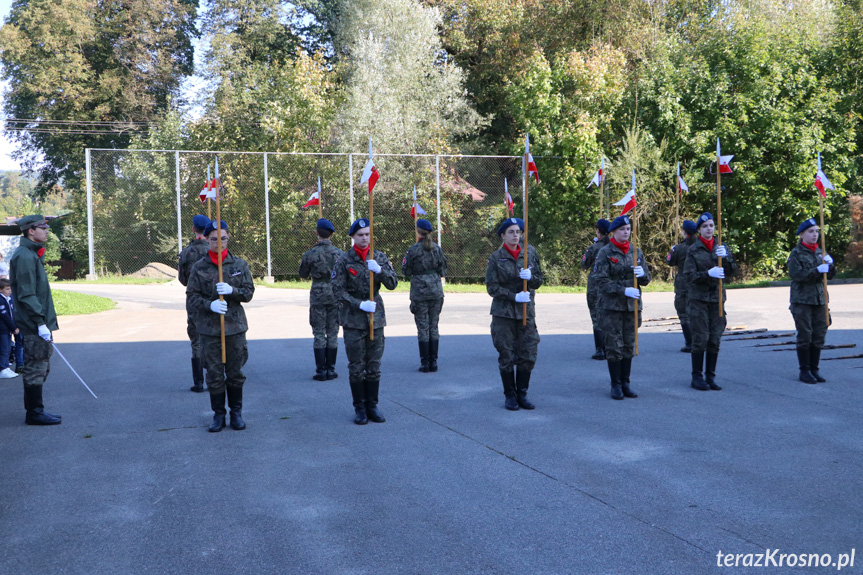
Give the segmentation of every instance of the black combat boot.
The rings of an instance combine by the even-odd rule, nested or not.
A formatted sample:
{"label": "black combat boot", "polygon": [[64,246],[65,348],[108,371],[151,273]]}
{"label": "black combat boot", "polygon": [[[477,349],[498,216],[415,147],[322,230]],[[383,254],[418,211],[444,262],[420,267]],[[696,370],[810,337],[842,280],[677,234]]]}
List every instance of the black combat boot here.
{"label": "black combat boot", "polygon": [[355,409],[354,423],[358,425],[364,425],[368,423],[368,421],[365,404],[365,383],[364,379],[355,379],[354,377],[350,377],[350,384],[353,401],[353,405]]}
{"label": "black combat boot", "polygon": [[685,344],[683,348],[680,349],[681,352],[686,353],[691,353],[691,332],[689,323],[681,322],[681,326],[685,340]]}
{"label": "black combat boot", "polygon": [[367,417],[368,420],[377,423],[382,423],[386,421],[378,406],[379,379],[366,379],[365,386],[365,405]]}
{"label": "black combat boot", "polygon": [[338,378],[338,374],[335,372],[335,364],[337,359],[338,351],[337,346],[332,348],[326,348],[326,380],[332,380]]}
{"label": "black combat boot", "polygon": [[204,378],[203,365],[200,358],[194,357],[191,360],[193,379],[193,385],[190,389],[190,391],[197,392],[199,393],[204,391]]}
{"label": "black combat boot", "polygon": [[605,360],[606,358],[604,348],[602,341],[602,336],[600,330],[594,329],[593,331],[595,346],[595,353],[591,357],[592,359],[597,360]]}
{"label": "black combat boot", "polygon": [[715,373],[718,356],[718,352],[708,352],[706,354],[705,379],[710,390],[722,390],[722,387],[715,383],[715,379],[716,373]]}
{"label": "black combat boot", "polygon": [[515,374],[512,369],[500,371],[505,398],[505,408],[508,410],[515,411],[519,409],[519,404],[516,397],[516,389]]}
{"label": "black combat boot", "polygon": [[820,383],[828,381],[819,374],[819,369],[821,350],[822,349],[810,344],[809,350],[810,364],[810,373],[815,380]]}
{"label": "black combat boot", "polygon": [[530,410],[535,409],[535,405],[530,402],[527,398],[527,393],[531,376],[531,371],[527,369],[520,369],[516,368],[516,398],[518,406],[523,409]]}
{"label": "black combat boot", "polygon": [[808,384],[815,384],[817,381],[810,372],[810,364],[811,358],[810,347],[797,347],[797,353],[800,373],[799,378],[800,381]]}
{"label": "black combat boot", "polygon": [[691,383],[691,387],[697,390],[708,391],[710,388],[704,379],[703,374],[704,357],[705,353],[704,351],[692,351],[691,354],[692,376]]}
{"label": "black combat boot", "polygon": [[621,386],[623,395],[627,398],[637,398],[638,396],[630,387],[630,378],[632,363],[632,357],[622,359]]}
{"label": "black combat boot", "polygon": [[327,381],[326,366],[326,348],[315,348],[313,349],[316,367],[316,373],[313,377],[314,380],[319,381]]}
{"label": "black combat boot", "polygon": [[226,391],[223,389],[216,393],[210,392],[211,407],[214,413],[213,422],[209,425],[208,430],[210,432],[219,432],[226,427],[225,417],[227,412],[225,408],[225,403]]}
{"label": "black combat boot", "polygon": [[429,364],[430,360],[430,349],[429,341],[424,341],[418,340],[418,344],[421,364],[419,371],[427,374],[430,370]]}
{"label": "black combat boot", "polygon": [[437,358],[438,360],[439,339],[431,339],[429,342],[429,372],[438,372]]}
{"label": "black combat boot", "polygon": [[617,400],[623,400],[625,397],[622,390],[622,380],[623,366],[622,361],[608,359],[607,361],[609,373],[611,381],[611,398]]}
{"label": "black combat boot", "polygon": [[246,425],[242,417],[242,410],[243,388],[240,386],[227,386],[226,389],[227,393],[228,405],[230,409],[230,425],[233,430],[244,430]]}
{"label": "black combat boot", "polygon": [[25,424],[30,425],[39,425],[41,426],[62,424],[62,419],[58,416],[44,412],[42,396],[42,385],[30,386],[24,385],[24,400],[26,413],[25,420]]}

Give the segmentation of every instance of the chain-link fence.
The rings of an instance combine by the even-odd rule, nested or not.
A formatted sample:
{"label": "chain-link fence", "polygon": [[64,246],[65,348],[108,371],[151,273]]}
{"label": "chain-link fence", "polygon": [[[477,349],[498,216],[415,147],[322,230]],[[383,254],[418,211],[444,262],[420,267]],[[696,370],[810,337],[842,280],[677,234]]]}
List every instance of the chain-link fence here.
{"label": "chain-link fence", "polygon": [[[208,212],[198,197],[217,156],[223,188],[220,214],[230,227],[232,252],[248,261],[254,276],[296,277],[301,256],[315,241],[315,222],[319,215],[318,207],[302,208],[321,180],[323,215],[337,226],[332,242],[344,250],[352,243],[346,233],[353,219],[370,215],[367,187],[358,183],[367,157],[360,154],[303,154],[87,149],[88,232],[89,272],[96,275],[133,273],[153,262],[175,267],[178,253],[192,238],[191,219],[196,214]],[[415,240],[412,210],[414,185],[420,207],[432,223],[448,259],[448,278],[483,278],[488,255],[501,244],[495,229],[506,214],[504,203],[505,179],[520,211],[523,190],[521,156],[442,156],[377,155],[374,162],[382,175],[374,191],[374,248],[386,252],[396,264]]]}

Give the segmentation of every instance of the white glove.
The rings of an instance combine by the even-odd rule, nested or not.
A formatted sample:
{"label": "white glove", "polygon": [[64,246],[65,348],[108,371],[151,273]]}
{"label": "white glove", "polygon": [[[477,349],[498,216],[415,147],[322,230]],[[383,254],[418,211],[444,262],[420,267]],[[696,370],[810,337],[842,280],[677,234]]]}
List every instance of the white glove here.
{"label": "white glove", "polygon": [[522,291],[524,292],[519,292],[515,294],[515,301],[518,303],[530,303],[530,292],[526,291]]}
{"label": "white glove", "polygon": [[233,290],[232,286],[226,283],[220,282],[215,285],[218,295],[227,295],[232,294]]}
{"label": "white glove", "polygon": [[825,254],[823,259],[825,263],[833,265],[833,259],[829,254]]}
{"label": "white glove", "polygon": [[817,267],[817,271],[820,273],[828,273],[829,271],[830,265],[825,263],[818,266]]}
{"label": "white glove", "polygon": [[644,270],[642,266],[636,266],[634,267],[633,268],[633,272],[636,278],[639,278],[644,276],[645,274]]}
{"label": "white glove", "polygon": [[724,273],[724,268],[716,266],[708,270],[708,275],[712,278],[720,279],[724,278],[725,274]]}
{"label": "white glove", "polygon": [[520,279],[525,280],[531,280],[532,276],[532,272],[529,268],[525,269],[523,268],[519,271],[519,275]]}
{"label": "white glove", "polygon": [[374,273],[380,273],[382,269],[378,263],[375,260],[371,259],[366,262],[369,270]]}
{"label": "white glove", "polygon": [[213,312],[221,315],[225,315],[227,310],[228,306],[227,302],[220,300],[215,300],[210,303],[210,308]]}
{"label": "white glove", "polygon": [[727,250],[725,246],[721,245],[715,248],[715,254],[719,257],[727,257]]}
{"label": "white glove", "polygon": [[[365,300],[360,303],[360,309],[365,312],[371,313],[375,313],[376,309],[376,302],[369,300]],[[369,261],[374,261],[373,259]]]}
{"label": "white glove", "polygon": [[640,298],[640,290],[634,287],[626,287],[625,290],[625,296],[629,298],[636,299]]}
{"label": "white glove", "polygon": [[46,341],[51,341],[51,332],[46,325],[39,325],[37,329],[38,331],[38,335]]}

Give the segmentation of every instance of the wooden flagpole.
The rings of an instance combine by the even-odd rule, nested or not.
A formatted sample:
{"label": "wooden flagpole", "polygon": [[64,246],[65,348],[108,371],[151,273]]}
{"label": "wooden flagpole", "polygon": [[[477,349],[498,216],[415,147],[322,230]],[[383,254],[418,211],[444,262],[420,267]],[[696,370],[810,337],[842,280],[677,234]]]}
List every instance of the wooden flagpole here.
{"label": "wooden flagpole", "polygon": [[319,196],[318,200],[319,210],[319,219],[323,219],[322,210],[323,199],[322,195],[321,182],[320,176],[318,176],[318,192]]}
{"label": "wooden flagpole", "polygon": [[[717,137],[717,157],[716,161],[717,179],[717,216],[716,227],[717,247],[722,245],[721,234],[721,158],[720,141]],[[718,282],[719,318],[723,317],[724,313],[723,296],[723,279],[719,278]],[[718,267],[723,267],[723,257],[718,257]]]}
{"label": "wooden flagpole", "polygon": [[[638,252],[636,243],[637,223],[637,206],[633,208],[632,227],[632,231],[630,241],[633,252],[633,259],[636,267],[639,265],[638,258]],[[634,355],[638,356],[639,344],[638,320],[639,318],[639,300],[636,300],[634,307]],[[633,273],[633,287],[638,290],[638,279]],[[633,168],[632,185],[632,189],[635,190],[636,184],[635,175],[635,171]]]}
{"label": "wooden flagpole", "polygon": [[415,224],[414,228],[416,240],[419,241],[419,235],[416,229],[416,225],[418,217],[418,203],[417,198],[416,187],[414,184],[413,191],[413,207],[412,211],[414,223]]}
{"label": "wooden flagpole", "polygon": [[[222,257],[223,251],[221,237],[221,224],[220,205],[221,185],[219,177],[218,160],[216,156],[215,166],[216,194],[215,202],[216,206],[216,216],[217,246],[218,278],[221,283],[223,280]],[[225,318],[224,314],[220,314],[221,342],[221,360],[224,365],[226,362],[226,348],[225,325]],[[224,301],[224,297],[221,293],[218,300]]]}
{"label": "wooden flagpole", "polygon": [[[208,193],[206,200],[207,204],[207,209],[208,213],[207,216],[209,220],[212,220],[212,203]],[[207,181],[206,186],[209,191],[211,184],[210,167],[208,164]]]}
{"label": "wooden flagpole", "polygon": [[605,179],[604,168],[604,156],[602,156],[601,163],[600,171],[602,172],[600,176],[600,214],[599,218],[601,219],[606,217],[604,211],[604,183]]}
{"label": "wooden flagpole", "polygon": [[[525,227],[523,236],[524,240],[523,261],[523,265],[524,269],[528,269],[528,213],[529,167],[529,135],[526,135],[526,149],[523,160],[524,166],[524,188],[525,192],[524,199],[524,221]],[[527,302],[523,302],[523,326],[526,326],[527,313]],[[528,292],[528,284],[527,280],[523,280],[523,291]]]}
{"label": "wooden flagpole", "polygon": [[[374,258],[374,238],[373,234],[374,216],[374,209],[373,194],[370,187],[369,195],[370,223],[370,240],[369,251],[366,259]],[[373,302],[375,301],[374,294],[374,272],[369,270],[369,276],[370,280],[369,285],[369,300]],[[369,313],[370,341],[374,341],[374,313]],[[372,141],[369,137],[369,160],[372,160]]]}
{"label": "wooden flagpole", "polygon": [[[824,196],[819,188],[819,201],[820,223],[820,227],[822,250],[822,264],[826,263],[825,258],[827,254],[826,247],[826,230],[824,224],[824,203],[823,205]],[[825,298],[825,319],[828,326],[829,326],[829,297],[827,283],[827,273],[823,273],[822,276],[824,296]],[[818,154],[818,173],[816,178],[820,177],[821,165],[820,151]]]}

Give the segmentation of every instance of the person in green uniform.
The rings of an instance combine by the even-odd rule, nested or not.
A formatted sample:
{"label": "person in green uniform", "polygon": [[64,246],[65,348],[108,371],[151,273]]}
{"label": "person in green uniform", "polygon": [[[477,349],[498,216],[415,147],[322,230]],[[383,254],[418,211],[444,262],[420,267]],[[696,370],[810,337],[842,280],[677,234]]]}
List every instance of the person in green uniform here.
{"label": "person in green uniform", "polygon": [[687,312],[688,304],[687,290],[688,286],[685,280],[684,269],[686,254],[689,248],[696,239],[696,223],[690,220],[684,220],[682,227],[683,242],[673,246],[666,258],[668,265],[676,268],[674,284],[674,291],[675,295],[674,304],[685,340],[685,345],[680,351],[686,353],[691,353],[691,331]]}
{"label": "person in green uniform", "polygon": [[438,327],[440,313],[443,305],[444,296],[441,278],[446,276],[447,260],[440,246],[435,243],[432,238],[433,226],[427,219],[419,219],[416,223],[416,232],[420,240],[409,248],[402,262],[402,272],[410,280],[410,309],[413,314],[417,328],[420,359],[421,365],[418,371],[426,373],[438,371],[439,332]]}
{"label": "person in green uniform", "polygon": [[336,262],[343,252],[332,244],[331,237],[335,230],[333,225],[328,219],[319,219],[316,224],[317,244],[303,254],[299,270],[300,278],[312,278],[312,285],[310,293],[310,322],[313,334],[313,350],[316,366],[316,373],[312,378],[318,381],[332,380],[339,377],[335,370],[338,348],[339,314],[339,305],[333,294],[331,283],[332,273]]}
{"label": "person in green uniform", "polygon": [[[384,330],[386,318],[383,302],[379,292],[382,285],[391,291],[396,288],[398,281],[397,275],[387,255],[377,250],[371,253],[371,234],[369,219],[361,218],[353,223],[349,231],[354,243],[354,247],[343,253],[337,261],[333,273],[332,285],[334,296],[341,302],[340,315],[346,353],[348,358],[349,379],[355,411],[354,424],[365,425],[369,420],[379,423],[387,421],[378,407],[378,398],[381,375],[380,366],[385,344]],[[374,273],[373,295],[370,299],[370,272]],[[370,332],[370,315],[374,316],[374,331]]]}
{"label": "person in green uniform", "polygon": [[49,282],[44,265],[45,244],[48,238],[49,227],[43,215],[26,215],[17,222],[22,233],[19,245],[9,262],[13,304],[16,314],[15,318],[21,333],[24,350],[24,364],[20,372],[24,385],[25,425],[56,425],[62,423],[62,417],[44,411],[43,398],[43,386],[50,371],[50,359],[53,353],[53,343],[52,332],[59,329]]}
{"label": "person in green uniform", "polygon": [[[491,331],[492,341],[499,355],[498,363],[505,399],[505,408],[514,412],[520,408],[530,410],[536,407],[527,397],[532,371],[535,365],[540,338],[536,326],[535,303],[535,290],[542,286],[543,276],[539,257],[533,245],[525,246],[522,240],[524,221],[519,218],[508,218],[499,226],[498,235],[502,240],[502,246],[489,256],[485,278],[487,293],[493,298],[490,312],[492,316]],[[523,324],[525,302],[527,309],[526,320]],[[527,280],[527,291],[524,290],[524,280]],[[526,257],[528,266],[524,266]]]}
{"label": "person in green uniform", "polygon": [[[600,321],[611,383],[611,397],[616,400],[639,397],[630,386],[631,367],[635,349],[635,310],[638,309],[638,323],[641,324],[641,287],[648,285],[651,279],[648,266],[640,249],[633,250],[630,243],[631,225],[629,216],[623,215],[612,221],[609,227],[609,243],[597,254],[594,266],[595,281],[599,297],[598,302]],[[636,280],[640,288],[633,287]]]}
{"label": "person in green uniform", "polygon": [[[213,221],[206,227],[204,234],[208,241],[209,249],[206,256],[193,265],[187,287],[187,296],[190,307],[196,314],[196,327],[199,337],[212,409],[215,414],[208,430],[212,432],[220,432],[226,425],[225,394],[230,408],[230,427],[235,430],[242,430],[247,427],[242,416],[243,400],[243,387],[246,379],[242,369],[248,359],[246,333],[248,326],[242,303],[251,301],[255,289],[248,263],[228,252],[227,246],[230,238],[227,223]],[[220,319],[224,317],[225,349],[226,361],[221,360],[221,332]],[[221,234],[222,254],[218,254],[218,242]],[[219,258],[222,263],[222,278],[218,273]]]}
{"label": "person in green uniform", "polygon": [[790,308],[797,331],[796,345],[799,368],[799,381],[809,384],[827,381],[819,372],[820,357],[829,325],[826,310],[827,301],[823,283],[823,274],[827,274],[828,279],[834,278],[836,271],[832,258],[829,254],[822,256],[822,251],[819,245],[820,231],[813,217],[800,224],[797,231],[800,241],[790,253],[787,263],[790,277],[792,281],[790,291]]}
{"label": "person in green uniform", "polygon": [[596,230],[597,236],[585,252],[582,259],[582,265],[583,269],[589,270],[588,277],[586,298],[592,323],[595,346],[595,352],[591,359],[606,360],[600,327],[599,312],[597,305],[598,296],[593,271],[596,254],[609,243],[608,236],[609,220],[601,219],[596,222]]}
{"label": "person in green uniform", "polygon": [[[194,215],[192,223],[195,239],[179,254],[178,273],[178,279],[183,286],[187,286],[192,266],[206,255],[209,248],[208,242],[204,236],[204,230],[211,221],[204,215]],[[203,364],[201,360],[200,345],[195,325],[195,314],[189,307],[188,296],[186,303],[187,319],[187,334],[190,340],[192,351],[191,366],[192,364],[193,386],[189,389],[194,392],[204,392],[204,381]]]}

